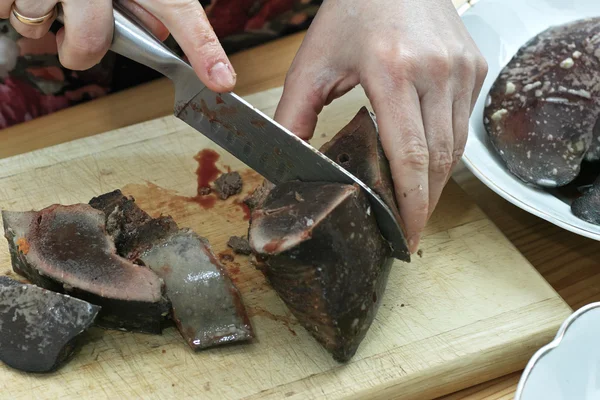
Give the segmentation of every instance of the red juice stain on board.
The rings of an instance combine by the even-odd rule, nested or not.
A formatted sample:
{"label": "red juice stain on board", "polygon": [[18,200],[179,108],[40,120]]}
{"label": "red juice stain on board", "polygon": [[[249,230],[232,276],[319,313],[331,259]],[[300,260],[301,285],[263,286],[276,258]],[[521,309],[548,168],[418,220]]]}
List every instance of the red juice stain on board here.
{"label": "red juice stain on board", "polygon": [[199,188],[205,187],[209,187],[211,182],[215,180],[221,172],[218,167],[217,169],[216,162],[219,160],[220,156],[217,152],[211,149],[202,149],[194,158],[198,163],[198,167],[196,171],[198,183]]}
{"label": "red juice stain on board", "polygon": [[241,201],[237,200],[235,200],[234,203],[236,205],[243,211],[244,215],[244,216],[243,220],[246,221],[250,220],[251,213],[250,209],[246,204]]}
{"label": "red juice stain on board", "polygon": [[193,197],[189,198],[189,201],[199,204],[202,208],[206,209],[210,209],[213,208],[216,203],[217,198],[213,195],[198,195]]}
{"label": "red juice stain on board", "polygon": [[[215,164],[219,160],[220,156],[217,152],[211,149],[202,149],[194,158],[198,163],[198,167],[196,171],[197,178],[198,192],[201,193],[205,189],[209,189],[211,183],[220,175],[221,171]],[[211,208],[216,204],[216,197],[212,195],[198,195],[191,198],[191,201],[198,203],[202,207],[206,209]]]}
{"label": "red juice stain on board", "polygon": [[292,329],[292,325],[296,325],[298,323],[290,317],[281,315],[276,315],[260,307],[254,307],[252,308],[248,308],[248,315],[251,317],[258,316],[265,317],[273,321],[280,322],[284,325],[293,336],[298,336],[294,329]]}

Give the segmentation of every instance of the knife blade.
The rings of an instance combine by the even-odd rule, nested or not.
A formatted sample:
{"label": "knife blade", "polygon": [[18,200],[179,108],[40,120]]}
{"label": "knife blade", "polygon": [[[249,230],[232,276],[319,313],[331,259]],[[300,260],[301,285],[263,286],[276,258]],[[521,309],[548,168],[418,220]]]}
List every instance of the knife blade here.
{"label": "knife blade", "polygon": [[348,184],[357,184],[366,192],[383,236],[389,241],[393,249],[393,256],[406,261],[410,257],[402,229],[389,208],[374,191],[357,178],[320,152],[234,93],[217,94],[205,87],[184,106],[180,103],[176,108],[175,115],[253,169],[274,184],[296,180],[307,182],[332,182]]}
{"label": "knife blade", "polygon": [[[410,262],[410,255],[403,231],[391,210],[374,191],[357,178],[310,145],[257,109],[234,93],[214,93],[204,86],[190,65],[184,61],[154,36],[132,15],[118,3],[113,3],[114,27],[111,50],[123,56],[152,68],[172,80],[175,86],[175,100],[174,115],[214,142],[274,184],[294,180],[309,182],[332,182],[359,185],[367,195],[382,235],[391,244],[393,257]],[[63,22],[62,8],[58,6],[58,21]]]}

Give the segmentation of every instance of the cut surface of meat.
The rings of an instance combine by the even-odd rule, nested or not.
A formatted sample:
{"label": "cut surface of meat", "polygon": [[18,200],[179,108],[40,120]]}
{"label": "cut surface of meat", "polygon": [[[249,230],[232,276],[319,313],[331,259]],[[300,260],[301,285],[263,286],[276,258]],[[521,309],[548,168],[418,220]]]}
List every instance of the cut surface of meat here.
{"label": "cut surface of meat", "polygon": [[[275,186],[261,206],[253,212],[250,233],[250,246],[261,258],[260,269],[264,272],[270,283],[304,327],[339,361],[344,362],[352,357],[369,329],[381,301],[392,261],[390,246],[380,234],[374,215],[368,211],[370,206],[365,195],[358,186],[326,183],[289,182]],[[297,194],[307,201],[297,201]]]}
{"label": "cut surface of meat", "polygon": [[188,229],[179,229],[176,223],[169,217],[164,216],[154,219],[138,207],[133,198],[126,197],[118,190],[92,199],[90,204],[105,213],[110,233],[115,237],[118,253],[148,267],[165,281],[165,292],[172,305],[172,317],[185,340],[195,350],[222,344],[251,340],[254,335],[239,292],[231,281],[224,268],[218,261],[212,252],[208,241]]}
{"label": "cut surface of meat", "polygon": [[85,204],[67,206],[54,205],[37,212],[2,212],[5,234],[8,240],[13,269],[33,283],[53,291],[64,292],[102,307],[97,323],[102,327],[155,333],[159,333],[161,322],[168,308],[168,303],[162,295],[162,280],[150,269],[135,264],[117,255],[115,247],[105,228],[104,214]]}
{"label": "cut surface of meat", "polygon": [[100,308],[87,302],[65,295],[46,290],[33,285],[23,284],[6,277],[0,277],[0,360],[10,367],[27,372],[49,372],[57,369],[71,356],[77,344],[77,337],[91,326],[99,312]]}

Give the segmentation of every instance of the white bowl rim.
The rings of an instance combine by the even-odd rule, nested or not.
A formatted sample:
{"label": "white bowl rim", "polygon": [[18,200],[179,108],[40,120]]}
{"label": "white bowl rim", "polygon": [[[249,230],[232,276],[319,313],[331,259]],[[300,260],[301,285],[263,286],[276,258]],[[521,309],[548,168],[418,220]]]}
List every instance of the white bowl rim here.
{"label": "white bowl rim", "polygon": [[600,302],[594,302],[582,307],[570,315],[563,323],[560,327],[553,341],[539,349],[532,357],[525,368],[518,384],[515,394],[514,400],[521,400],[524,389],[528,379],[532,371],[543,356],[547,354],[560,345],[564,337],[568,332],[568,328],[580,317],[587,312],[600,307]]}

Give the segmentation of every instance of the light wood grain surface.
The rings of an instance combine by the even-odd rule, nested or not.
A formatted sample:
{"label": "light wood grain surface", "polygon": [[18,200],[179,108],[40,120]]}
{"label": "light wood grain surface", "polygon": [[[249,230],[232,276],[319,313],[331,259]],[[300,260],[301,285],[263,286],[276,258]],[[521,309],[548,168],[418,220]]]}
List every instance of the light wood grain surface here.
{"label": "light wood grain surface", "polygon": [[[459,168],[454,179],[460,184],[527,259],[561,295],[574,310],[593,301],[600,301],[600,270],[597,263],[600,258],[600,244],[570,233],[521,210],[496,195],[463,168]],[[0,157],[6,157],[78,138],[92,135],[169,114],[172,106],[172,91],[168,82],[161,80],[118,94],[113,95],[8,129],[0,130]],[[238,93],[245,94],[280,86],[304,35],[299,34],[233,56],[232,61],[238,72]],[[454,394],[444,399],[492,400],[512,399],[520,373],[515,373]]]}
{"label": "light wood grain surface", "polygon": [[[0,366],[0,392],[10,398],[113,398],[123,396],[188,397],[202,388],[203,398],[289,399],[425,399],[448,393],[521,368],[538,347],[551,340],[562,321],[572,312],[569,307],[455,183],[448,184],[440,205],[432,217],[421,242],[422,257],[415,256],[410,264],[395,262],[376,320],[355,357],[346,365],[338,365],[293,318],[257,269],[250,265],[248,257],[238,256],[232,261],[222,259],[241,291],[258,338],[252,345],[231,346],[193,354],[172,327],[161,338],[93,329],[92,339],[66,367],[44,381]],[[205,208],[189,199],[197,193],[194,156],[201,148],[219,149],[221,171],[226,165],[244,175],[246,193],[259,183],[258,175],[181,121],[171,116],[0,160],[0,208],[16,210],[38,209],[55,203],[68,204],[83,202],[100,193],[118,188],[135,197],[140,206],[154,216],[169,214],[183,227],[190,227],[210,241],[216,254],[233,254],[225,247],[229,236],[245,234],[248,224],[235,198]],[[357,88],[323,111],[313,144],[319,146],[345,125],[367,101],[363,91]],[[272,117],[282,92],[279,88],[246,97],[248,101]],[[7,243],[0,243],[0,274],[10,270]]]}

